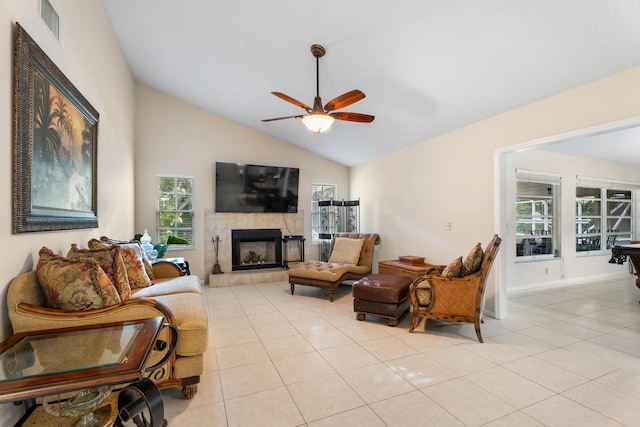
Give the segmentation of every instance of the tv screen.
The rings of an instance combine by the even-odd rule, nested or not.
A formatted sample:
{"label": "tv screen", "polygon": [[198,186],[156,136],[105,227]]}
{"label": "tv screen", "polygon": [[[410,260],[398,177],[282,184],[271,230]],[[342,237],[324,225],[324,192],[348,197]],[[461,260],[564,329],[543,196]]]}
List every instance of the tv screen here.
{"label": "tv screen", "polygon": [[299,172],[298,168],[283,167],[216,162],[216,201],[215,208],[216,212],[230,212],[253,213],[263,212],[272,213],[297,213]]}

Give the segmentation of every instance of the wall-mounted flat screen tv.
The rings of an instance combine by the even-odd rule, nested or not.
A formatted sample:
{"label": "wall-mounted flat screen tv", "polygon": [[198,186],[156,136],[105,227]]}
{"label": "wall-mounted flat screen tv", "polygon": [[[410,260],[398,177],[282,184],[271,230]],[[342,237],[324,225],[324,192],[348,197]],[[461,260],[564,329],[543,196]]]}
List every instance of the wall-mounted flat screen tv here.
{"label": "wall-mounted flat screen tv", "polygon": [[215,203],[215,212],[266,213],[297,213],[298,205],[299,168],[216,162]]}

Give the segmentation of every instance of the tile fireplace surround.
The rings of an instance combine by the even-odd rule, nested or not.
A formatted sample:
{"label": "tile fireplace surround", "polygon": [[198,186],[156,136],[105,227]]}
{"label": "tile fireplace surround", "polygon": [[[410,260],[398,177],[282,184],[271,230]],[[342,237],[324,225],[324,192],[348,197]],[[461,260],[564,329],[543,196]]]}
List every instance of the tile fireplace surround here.
{"label": "tile fireplace surround", "polygon": [[238,229],[253,229],[274,228],[281,229],[283,235],[304,235],[304,211],[299,210],[297,214],[265,213],[216,213],[213,209],[205,210],[204,230],[205,250],[205,273],[212,273],[215,262],[215,251],[212,238],[219,236],[220,240],[219,247],[219,264],[224,274],[209,274],[209,287],[215,287],[287,280],[287,275],[284,269],[273,268],[260,270],[236,271],[232,272],[231,251],[231,230]]}

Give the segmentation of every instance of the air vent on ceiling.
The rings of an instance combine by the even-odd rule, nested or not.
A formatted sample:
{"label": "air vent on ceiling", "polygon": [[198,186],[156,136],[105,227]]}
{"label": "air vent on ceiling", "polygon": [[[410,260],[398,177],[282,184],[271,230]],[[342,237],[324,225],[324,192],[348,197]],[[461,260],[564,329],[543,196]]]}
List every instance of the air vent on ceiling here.
{"label": "air vent on ceiling", "polygon": [[40,0],[40,13],[41,17],[47,26],[51,31],[56,39],[59,40],[59,16],[51,4],[48,0]]}

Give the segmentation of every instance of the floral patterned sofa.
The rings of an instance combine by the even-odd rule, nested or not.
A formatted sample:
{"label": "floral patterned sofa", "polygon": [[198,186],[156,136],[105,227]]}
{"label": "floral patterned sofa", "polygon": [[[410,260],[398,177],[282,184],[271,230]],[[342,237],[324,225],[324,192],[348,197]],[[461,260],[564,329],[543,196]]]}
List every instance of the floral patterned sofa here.
{"label": "floral patterned sofa", "polygon": [[[178,340],[175,354],[162,366],[147,374],[161,389],[182,387],[182,397],[189,399],[195,396],[203,369],[203,357],[208,345],[208,319],[201,295],[201,287],[198,276],[182,276],[178,273],[168,277],[156,277],[152,266],[137,243],[113,242],[103,237],[103,241],[93,240],[89,242],[89,249],[80,249],[73,244],[66,257],[60,256],[45,248],[41,248],[36,270],[19,274],[10,283],[7,296],[8,313],[14,333],[132,320],[161,316],[178,328]],[[152,366],[164,356],[163,351],[153,351],[147,366]],[[159,339],[169,341],[169,332],[165,329]]]}

